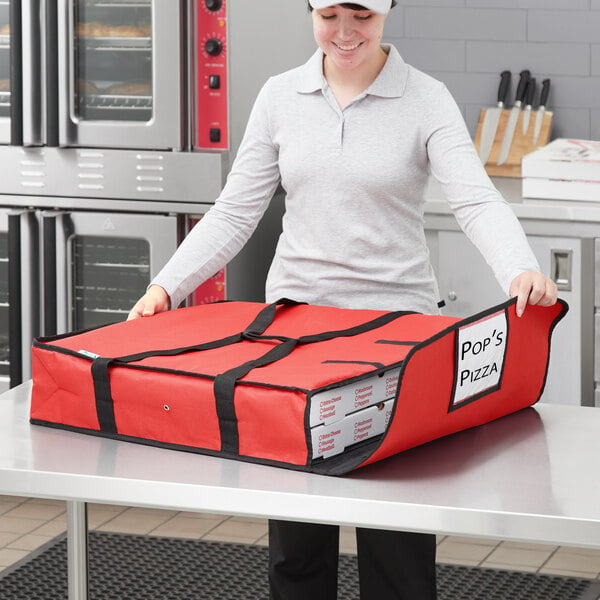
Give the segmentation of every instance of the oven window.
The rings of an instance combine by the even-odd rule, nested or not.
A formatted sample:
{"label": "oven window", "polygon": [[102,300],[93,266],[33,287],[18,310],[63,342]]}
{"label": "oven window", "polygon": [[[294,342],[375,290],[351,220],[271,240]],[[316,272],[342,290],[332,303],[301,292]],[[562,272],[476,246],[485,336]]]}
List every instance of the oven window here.
{"label": "oven window", "polygon": [[11,88],[10,84],[10,39],[9,12],[9,7],[8,3],[0,2],[0,117],[10,117],[10,111]]}
{"label": "oven window", "polygon": [[76,79],[74,92],[76,96],[75,109],[79,120],[150,121],[153,115],[152,51],[153,31],[151,0],[79,0],[75,3],[74,38]]}
{"label": "oven window", "polygon": [[73,329],[77,330],[125,320],[130,309],[137,300],[145,291],[150,281],[150,246],[148,240],[131,238],[113,238],[105,236],[73,236],[71,243],[72,319]]}

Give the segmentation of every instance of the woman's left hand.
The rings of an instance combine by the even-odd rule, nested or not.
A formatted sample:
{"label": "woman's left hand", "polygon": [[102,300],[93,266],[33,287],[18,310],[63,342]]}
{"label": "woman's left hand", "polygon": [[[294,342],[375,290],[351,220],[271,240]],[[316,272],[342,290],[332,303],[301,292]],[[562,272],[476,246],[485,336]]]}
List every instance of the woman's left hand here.
{"label": "woman's left hand", "polygon": [[546,306],[552,306],[557,300],[558,293],[557,287],[554,281],[541,273],[533,271],[526,271],[514,278],[510,286],[510,297],[517,297],[516,312],[517,316],[521,317],[527,304]]}

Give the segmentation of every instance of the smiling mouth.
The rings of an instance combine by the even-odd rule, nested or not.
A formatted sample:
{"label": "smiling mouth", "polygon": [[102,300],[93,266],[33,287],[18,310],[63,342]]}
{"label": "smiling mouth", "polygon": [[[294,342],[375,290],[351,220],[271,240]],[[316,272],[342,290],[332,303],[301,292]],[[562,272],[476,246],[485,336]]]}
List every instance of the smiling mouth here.
{"label": "smiling mouth", "polygon": [[342,51],[347,52],[349,52],[355,50],[360,47],[362,43],[358,43],[350,45],[345,45],[334,43],[335,46]]}

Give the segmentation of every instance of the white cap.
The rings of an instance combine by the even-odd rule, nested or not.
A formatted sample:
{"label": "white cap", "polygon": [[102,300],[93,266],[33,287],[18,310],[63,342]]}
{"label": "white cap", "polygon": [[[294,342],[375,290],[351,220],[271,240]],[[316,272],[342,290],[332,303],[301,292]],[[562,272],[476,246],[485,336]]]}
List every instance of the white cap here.
{"label": "white cap", "polygon": [[[388,14],[391,8],[392,0],[357,0],[355,3],[360,5],[371,11],[382,14]],[[344,3],[337,0],[338,1],[325,0],[308,0],[313,9],[321,9]]]}

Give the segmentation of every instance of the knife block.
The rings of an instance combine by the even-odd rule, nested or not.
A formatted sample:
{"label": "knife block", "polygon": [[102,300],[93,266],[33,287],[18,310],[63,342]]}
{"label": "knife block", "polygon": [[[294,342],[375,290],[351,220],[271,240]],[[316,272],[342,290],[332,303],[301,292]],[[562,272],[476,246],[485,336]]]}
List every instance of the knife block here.
{"label": "knife block", "polygon": [[[521,177],[521,163],[523,156],[548,143],[550,134],[553,112],[544,112],[540,134],[536,145],[533,144],[533,135],[537,111],[532,111],[527,133],[523,136],[522,129],[523,110],[519,115],[508,157],[504,163],[498,167],[497,163],[511,109],[504,109],[501,114],[492,148],[484,167],[490,176],[509,177]],[[479,152],[481,133],[487,110],[483,109],[481,111],[474,144]]]}

